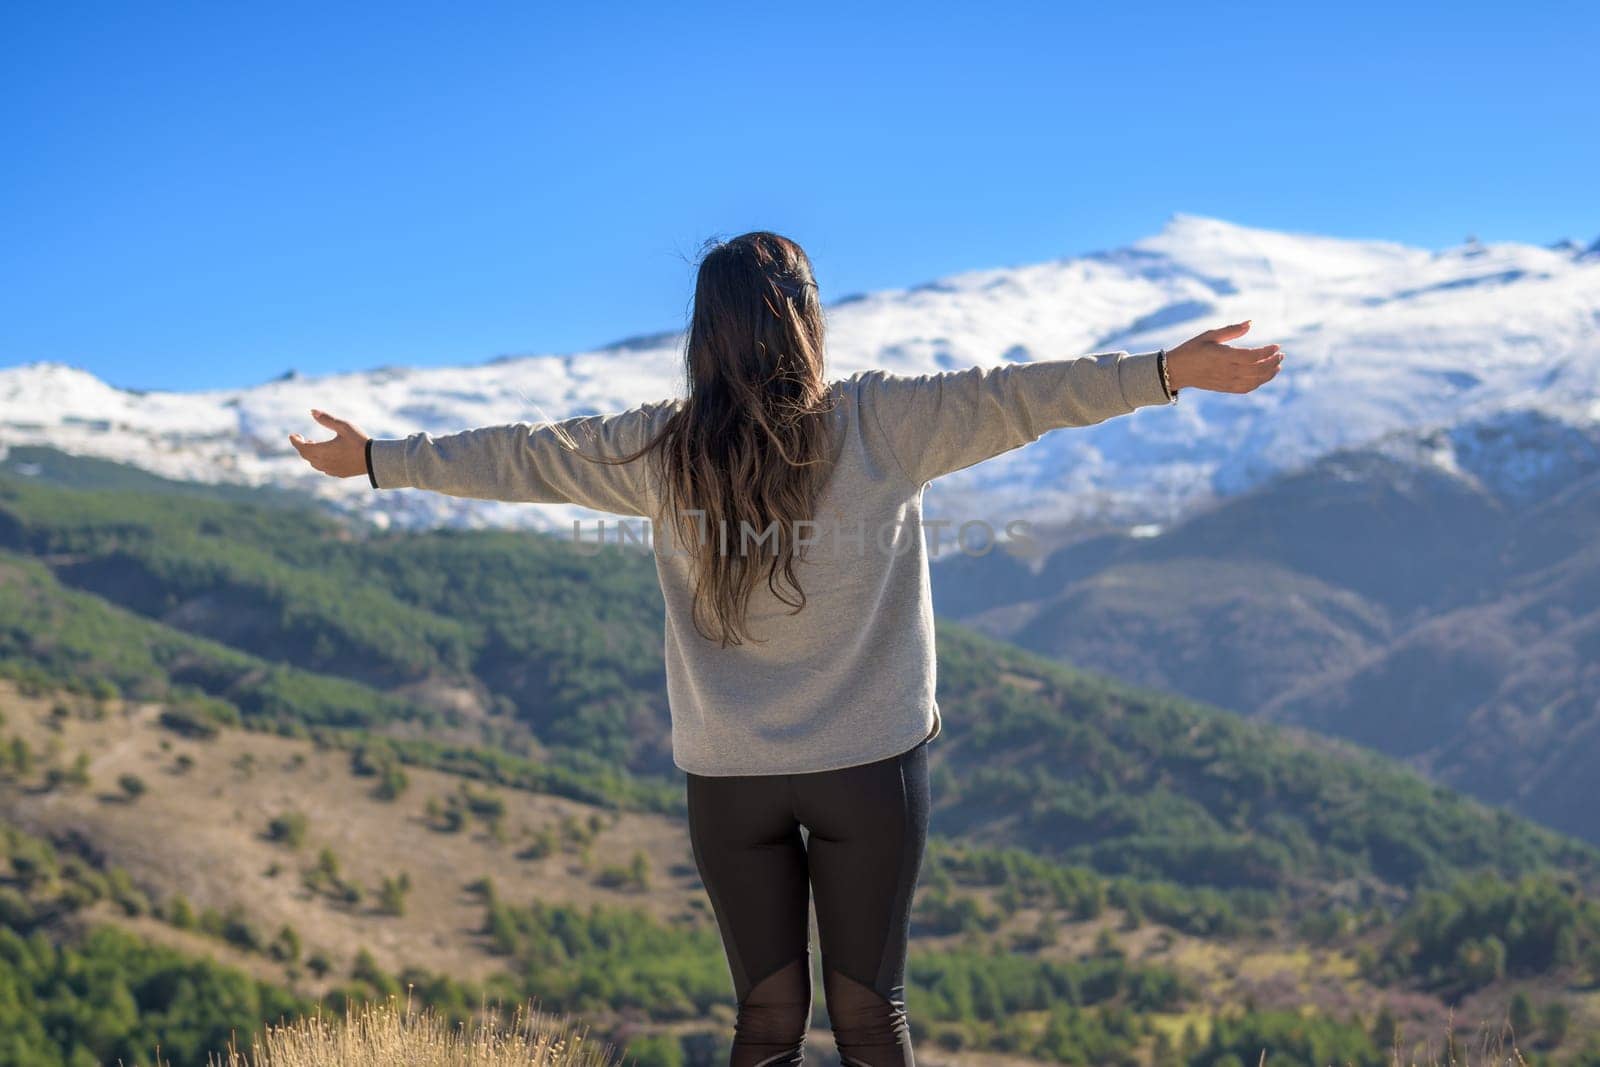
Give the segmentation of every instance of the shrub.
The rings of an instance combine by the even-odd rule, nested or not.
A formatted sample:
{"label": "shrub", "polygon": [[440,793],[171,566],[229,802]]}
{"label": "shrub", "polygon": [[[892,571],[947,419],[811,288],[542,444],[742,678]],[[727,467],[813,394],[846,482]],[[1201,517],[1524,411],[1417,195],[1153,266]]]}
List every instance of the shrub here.
{"label": "shrub", "polygon": [[161,714],[158,720],[160,725],[184,737],[201,740],[210,740],[218,734],[218,724],[203,712],[190,707],[179,706],[166,709]]}
{"label": "shrub", "polygon": [[274,841],[296,849],[305,842],[308,829],[308,819],[303,813],[289,812],[275,817],[268,825],[268,836]]}

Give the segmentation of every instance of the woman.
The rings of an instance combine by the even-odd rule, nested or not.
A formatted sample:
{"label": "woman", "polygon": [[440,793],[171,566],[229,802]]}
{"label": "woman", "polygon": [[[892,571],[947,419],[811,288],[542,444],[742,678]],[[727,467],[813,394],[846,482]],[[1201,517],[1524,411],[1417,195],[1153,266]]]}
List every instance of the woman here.
{"label": "woman", "polygon": [[726,951],[738,1007],[731,1067],[799,1064],[812,1001],[807,909],[814,890],[826,1005],[845,1067],[913,1064],[903,987],[911,906],[928,825],[928,744],[940,733],[928,560],[920,525],[923,492],[930,480],[1031,442],[1052,428],[1090,425],[1144,406],[1174,403],[1182,387],[1245,393],[1276,376],[1282,357],[1277,345],[1240,349],[1223,343],[1247,332],[1249,321],[1203,333],[1170,352],[1110,353],[916,376],[869,371],[831,382],[824,378],[824,317],[809,258],[793,241],[760,230],[715,245],[702,257],[686,346],[687,396],[618,413],[377,441],[323,411],[312,414],[337,435],[326,442],[290,441],[316,469],[341,478],[367,474],[374,489],[421,488],[461,497],[577,505],[651,520],[653,551],[666,604],[665,649],[674,761],[686,773],[690,838]]}

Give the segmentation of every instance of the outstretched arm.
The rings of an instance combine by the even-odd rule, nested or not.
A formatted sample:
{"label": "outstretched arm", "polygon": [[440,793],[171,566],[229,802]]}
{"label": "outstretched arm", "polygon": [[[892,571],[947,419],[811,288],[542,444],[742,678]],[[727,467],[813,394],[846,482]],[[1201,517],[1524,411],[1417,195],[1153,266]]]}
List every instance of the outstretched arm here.
{"label": "outstretched arm", "polygon": [[537,503],[571,503],[616,514],[650,515],[645,458],[619,464],[594,461],[631,454],[652,438],[674,402],[660,401],[612,414],[584,416],[547,423],[522,422],[475,428],[437,437],[423,431],[401,438],[375,440],[347,421],[313,409],[313,415],[337,434],[333,440],[313,443],[291,434],[291,442],[314,467],[334,477],[368,476],[374,489],[421,488],[459,497]]}
{"label": "outstretched arm", "polygon": [[1132,354],[1122,351],[915,376],[876,371],[862,373],[860,401],[908,479],[918,485],[1031,442],[1054,428],[1092,425],[1144,406],[1172,404],[1183,387],[1246,393],[1275,375],[1281,357],[1275,344],[1256,349],[1236,349],[1220,342],[1246,333],[1249,321],[1204,333],[1165,354],[1170,394],[1160,375],[1161,350]]}

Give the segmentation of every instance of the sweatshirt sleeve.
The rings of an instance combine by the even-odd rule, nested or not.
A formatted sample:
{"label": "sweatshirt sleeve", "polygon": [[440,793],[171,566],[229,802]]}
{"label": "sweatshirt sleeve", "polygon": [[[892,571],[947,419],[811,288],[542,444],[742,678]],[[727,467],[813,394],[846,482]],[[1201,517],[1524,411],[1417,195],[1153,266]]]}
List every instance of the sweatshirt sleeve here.
{"label": "sweatshirt sleeve", "polygon": [[418,488],[458,497],[531,503],[569,503],[616,514],[646,516],[653,514],[648,454],[622,464],[595,462],[591,457],[613,458],[635,452],[660,431],[676,401],[659,401],[621,412],[540,423],[521,422],[470,429],[438,437],[422,431],[402,438],[369,441],[369,474],[375,489]]}
{"label": "sweatshirt sleeve", "polygon": [[916,486],[1034,441],[1053,428],[1092,425],[1144,406],[1173,404],[1160,379],[1157,351],[1134,353],[1115,351],[1068,359],[1035,361],[911,376],[878,370],[861,372],[859,402],[869,425],[876,427],[906,476]]}

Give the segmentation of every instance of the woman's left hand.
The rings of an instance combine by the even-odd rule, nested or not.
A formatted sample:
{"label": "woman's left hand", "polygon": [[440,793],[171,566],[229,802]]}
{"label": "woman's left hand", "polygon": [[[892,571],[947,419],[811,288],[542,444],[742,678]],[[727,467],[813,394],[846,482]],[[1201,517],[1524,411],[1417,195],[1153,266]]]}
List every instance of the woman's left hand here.
{"label": "woman's left hand", "polygon": [[308,441],[298,433],[290,433],[289,440],[304,459],[319,471],[330,476],[344,478],[366,474],[365,446],[368,436],[352,423],[335,417],[318,409],[311,409],[312,417],[337,435],[332,440],[317,442]]}

